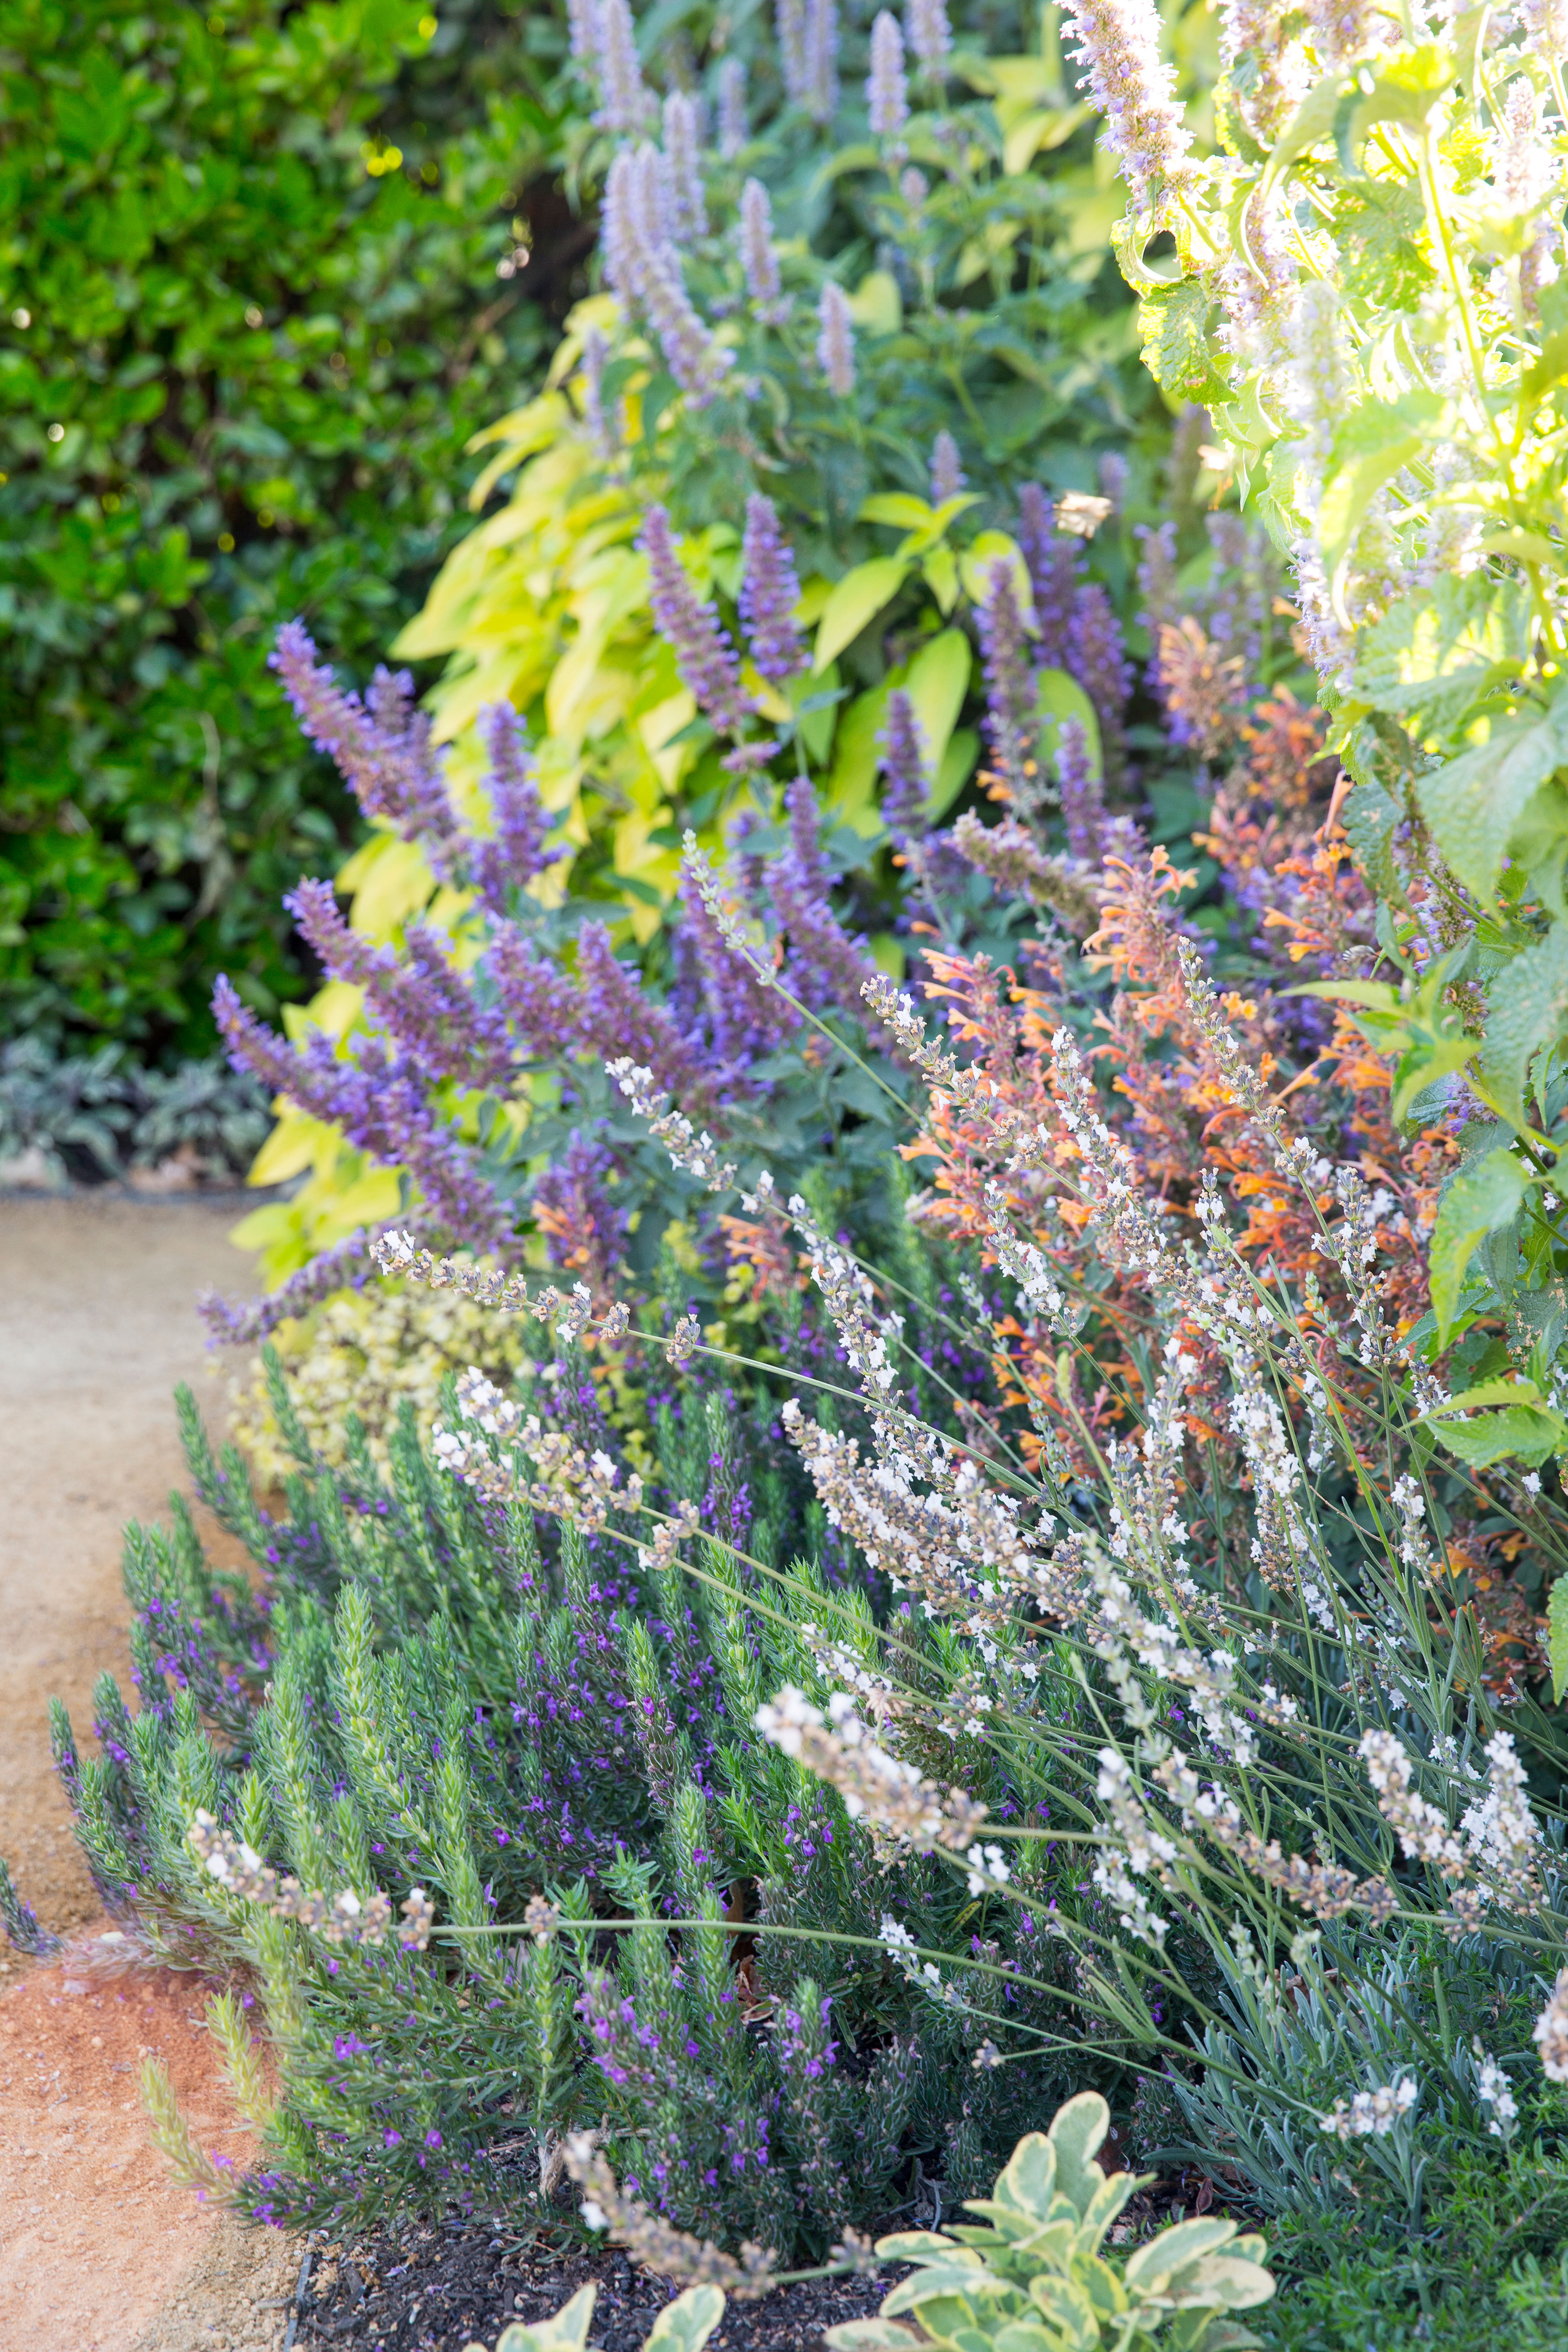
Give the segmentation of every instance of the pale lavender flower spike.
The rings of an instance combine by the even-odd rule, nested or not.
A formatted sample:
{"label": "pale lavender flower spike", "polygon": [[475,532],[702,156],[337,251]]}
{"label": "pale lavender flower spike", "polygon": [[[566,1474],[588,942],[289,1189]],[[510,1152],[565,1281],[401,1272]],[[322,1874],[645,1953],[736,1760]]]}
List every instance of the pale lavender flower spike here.
{"label": "pale lavender flower spike", "polygon": [[723,733],[738,734],[746,727],[752,710],[742,686],[739,667],[730,637],[721,625],[713,603],[700,599],[677,552],[667,510],[658,504],[649,509],[638,543],[649,564],[650,603],[656,626],[675,650],[679,675],[714,726]]}
{"label": "pale lavender flower spike", "polygon": [[622,147],[613,158],[605,182],[600,241],[605,281],[625,311],[630,309],[641,295],[642,249],[637,224],[636,199],[637,167],[631,150]]}
{"label": "pale lavender flower spike", "polygon": [[781,304],[781,282],[778,257],[773,240],[773,223],[770,199],[764,184],[753,177],[746,180],[741,196],[739,239],[742,263],[748,292],[760,316],[773,323],[787,313],[787,306]]}
{"label": "pale lavender flower spike", "polygon": [[673,215],[672,228],[676,242],[685,245],[707,235],[708,223],[700,165],[700,119],[699,100],[689,93],[675,90],[665,99],[663,111],[663,142]]}
{"label": "pale lavender flower spike", "polygon": [[871,131],[879,140],[895,140],[908,121],[909,109],[904,70],[904,44],[897,18],[885,8],[874,19],[869,46],[869,71],[865,88]]}
{"label": "pale lavender flower spike", "polygon": [[793,103],[805,105],[809,90],[806,0],[775,0],[775,26],[781,69],[787,97]]}
{"label": "pale lavender flower spike", "polygon": [[806,74],[805,108],[812,120],[824,127],[831,122],[837,110],[838,93],[837,68],[838,27],[836,0],[806,0],[805,63]]}
{"label": "pale lavender flower spike", "polygon": [[649,256],[643,288],[643,303],[670,373],[695,408],[706,407],[717,394],[733,362],[733,354],[718,344],[689,299],[675,256],[666,250]]}
{"label": "pale lavender flower spike", "polygon": [[854,391],[856,380],[854,336],[849,301],[843,289],[833,280],[825,283],[819,301],[819,334],[816,347],[817,362],[835,396],[847,399]]}
{"label": "pale lavender flower spike", "polygon": [[952,37],[945,0],[908,0],[906,21],[910,46],[928,78],[942,79],[952,47]]}
{"label": "pale lavender flower spike", "polygon": [[601,104],[595,119],[601,126],[613,131],[635,134],[642,130],[649,113],[650,99],[643,82],[628,0],[598,0],[598,35],[602,83]]}
{"label": "pale lavender flower spike", "polygon": [[766,498],[753,492],[747,501],[739,610],[747,632],[752,657],[760,675],[777,685],[805,668],[807,650],[791,616],[800,593],[792,547],[781,529],[775,507]]}
{"label": "pale lavender flower spike", "polygon": [[609,354],[609,344],[602,331],[595,325],[589,327],[584,338],[582,362],[584,394],[584,417],[595,444],[604,457],[612,455],[619,436],[610,421],[604,405],[603,379]]}
{"label": "pale lavender flower spike", "polygon": [[1118,160],[1138,210],[1145,209],[1184,173],[1191,139],[1174,95],[1174,71],[1161,55],[1162,21],[1154,0],[1069,0],[1064,33],[1077,35],[1076,62],[1083,68],[1078,84],[1106,120],[1106,142]]}
{"label": "pale lavender flower spike", "polygon": [[721,157],[731,161],[746,145],[749,135],[746,93],[746,70],[743,62],[731,57],[721,64],[717,79],[718,146]]}
{"label": "pale lavender flower spike", "polygon": [[590,73],[596,73],[599,66],[601,34],[598,0],[568,0],[568,16],[571,56]]}
{"label": "pale lavender flower spike", "polygon": [[950,432],[944,429],[938,433],[932,446],[930,467],[931,502],[936,508],[963,492],[966,486],[957,443]]}

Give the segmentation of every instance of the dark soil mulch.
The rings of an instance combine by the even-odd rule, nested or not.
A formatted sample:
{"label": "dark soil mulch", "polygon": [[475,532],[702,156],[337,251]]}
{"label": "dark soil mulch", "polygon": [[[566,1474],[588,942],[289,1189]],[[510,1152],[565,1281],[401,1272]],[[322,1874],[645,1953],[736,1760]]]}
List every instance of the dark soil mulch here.
{"label": "dark soil mulch", "polygon": [[[425,2225],[414,2233],[381,2233],[318,2244],[294,2341],[298,2348],[344,2343],[362,2352],[458,2352],[476,2340],[491,2352],[505,2326],[517,2319],[531,2324],[550,2316],[586,2283],[598,2288],[589,2341],[609,2352],[637,2352],[673,2288],[637,2269],[618,2252],[561,2256],[540,2247],[507,2252],[508,2242],[486,2228]],[[874,2314],[899,2272],[815,2281],[780,2288],[759,2303],[731,2302],[710,2344],[716,2352],[822,2352],[822,2331],[829,2325]]]}

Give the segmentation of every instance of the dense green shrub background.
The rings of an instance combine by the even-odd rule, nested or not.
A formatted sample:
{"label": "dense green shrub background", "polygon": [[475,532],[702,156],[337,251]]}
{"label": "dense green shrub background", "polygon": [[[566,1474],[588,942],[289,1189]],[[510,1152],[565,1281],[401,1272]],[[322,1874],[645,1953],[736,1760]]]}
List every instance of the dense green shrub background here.
{"label": "dense green shrub background", "polygon": [[566,290],[578,241],[555,196],[556,263],[503,280],[496,269],[534,206],[555,131],[549,98],[563,39],[551,12],[500,16],[482,0],[427,13],[426,0],[241,0],[206,12],[176,0],[0,0],[0,1030],[121,1036],[150,1055],[207,1045],[210,977],[225,968],[263,1009],[308,984],[290,955],[279,892],[348,833],[350,809],[327,763],[304,748],[265,667],[276,623],[300,613],[344,666],[367,670],[412,609],[464,519],[465,441],[524,394],[552,328],[534,289]]}

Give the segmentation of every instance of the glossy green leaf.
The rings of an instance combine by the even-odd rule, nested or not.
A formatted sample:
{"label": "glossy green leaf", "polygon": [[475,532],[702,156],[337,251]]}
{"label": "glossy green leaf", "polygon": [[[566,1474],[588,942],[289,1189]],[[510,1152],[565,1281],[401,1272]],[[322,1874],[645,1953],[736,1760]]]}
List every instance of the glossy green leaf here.
{"label": "glossy green leaf", "polygon": [[1465,1273],[1477,1250],[1489,1234],[1510,1223],[1517,1214],[1531,1185],[1528,1171],[1511,1153],[1500,1149],[1490,1151],[1476,1166],[1454,1177],[1444,1192],[1430,1244],[1429,1262],[1433,1309],[1437,1320],[1439,1345],[1446,1345],[1455,1318]]}
{"label": "glossy green leaf", "polygon": [[871,559],[850,571],[833,587],[818,625],[814,657],[814,668],[820,674],[893,599],[908,576],[908,565],[896,556]]}

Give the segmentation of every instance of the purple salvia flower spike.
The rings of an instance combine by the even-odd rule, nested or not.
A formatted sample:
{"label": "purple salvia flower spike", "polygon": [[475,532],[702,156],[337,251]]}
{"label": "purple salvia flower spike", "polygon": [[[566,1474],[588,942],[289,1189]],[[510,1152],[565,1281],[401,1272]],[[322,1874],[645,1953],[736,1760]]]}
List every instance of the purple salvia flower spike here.
{"label": "purple salvia flower spike", "polygon": [[788,877],[796,892],[811,901],[826,900],[832,880],[832,872],[821,845],[820,812],[814,786],[806,776],[796,776],[786,787],[784,797],[791,843],[778,869]]}
{"label": "purple salvia flower spike", "polygon": [[1102,783],[1089,756],[1086,732],[1079,719],[1069,717],[1060,722],[1056,757],[1059,798],[1068,856],[1098,866],[1102,860],[1105,812]]}
{"label": "purple salvia flower spike", "polygon": [[987,692],[987,726],[993,761],[1021,811],[1037,793],[1036,697],[1024,625],[1017,602],[1011,565],[1000,561],[991,569],[986,597],[977,614]]}
{"label": "purple salvia flower spike", "polygon": [[925,749],[912,701],[905,690],[897,688],[889,695],[885,726],[879,743],[879,764],[884,782],[881,803],[883,821],[897,843],[919,838],[928,831],[927,808],[930,788]]}
{"label": "purple salvia flower spike", "polygon": [[1020,490],[1017,540],[1030,580],[1038,634],[1038,657],[1043,666],[1061,668],[1068,667],[1068,650],[1082,564],[1080,541],[1057,531],[1054,504],[1038,484],[1026,482]]}
{"label": "purple salvia flower spike", "polygon": [[643,283],[643,303],[670,374],[696,409],[707,406],[716,397],[733,362],[733,353],[720,346],[690,301],[678,262],[672,252],[662,250],[649,257]]}
{"label": "purple salvia flower spike", "polygon": [[467,1087],[491,1087],[509,1076],[513,1056],[501,1019],[481,1012],[444,955],[439,941],[425,926],[409,922],[401,953],[369,942],[344,920],[330,883],[307,879],[284,898],[284,904],[329,976],[361,990],[378,1026],[395,1041],[401,1059],[437,1081],[451,1080]]}
{"label": "purple salvia flower spike", "polygon": [[1083,688],[1097,714],[1107,774],[1119,775],[1125,761],[1124,716],[1131,682],[1121,628],[1107,590],[1098,583],[1087,583],[1077,591],[1068,643],[1067,667]]}
{"label": "purple salvia flower spike", "polygon": [[690,1116],[701,1121],[716,1120],[719,1111],[710,1079],[697,1051],[683,1035],[668,1009],[651,998],[616,960],[604,925],[588,922],[578,935],[577,960],[584,1043],[605,1058],[626,1055],[653,1071],[657,1086],[673,1096]]}
{"label": "purple salvia flower spike", "polygon": [[479,714],[478,729],[488,757],[487,790],[494,820],[494,835],[474,844],[468,860],[472,880],[489,911],[502,918],[508,913],[511,889],[524,887],[553,862],[544,845],[551,827],[537,793],[523,722],[509,704],[490,706]]}
{"label": "purple salvia flower spike", "polygon": [[272,1292],[258,1299],[237,1304],[208,1289],[198,1296],[197,1310],[213,1341],[252,1346],[269,1336],[284,1321],[304,1313],[327,1297],[344,1289],[361,1290],[382,1277],[369,1250],[371,1229],[364,1229],[331,1246]]}
{"label": "purple salvia flower spike", "polygon": [[818,308],[819,331],[816,348],[816,360],[835,397],[847,400],[854,392],[856,380],[855,350],[852,317],[848,299],[842,288],[830,278],[823,287]]}
{"label": "purple salvia flower spike", "polygon": [[663,142],[673,205],[673,234],[676,243],[685,246],[707,236],[708,222],[700,164],[700,109],[697,97],[679,89],[666,97],[663,109]]}
{"label": "purple salvia flower spike", "polygon": [[958,446],[952,435],[945,428],[938,432],[932,446],[930,465],[931,504],[938,508],[963,492],[966,483]]}
{"label": "purple salvia flower spike", "polygon": [[637,223],[637,165],[632,150],[622,146],[612,160],[605,185],[600,240],[605,281],[616,298],[624,312],[629,313],[640,299],[643,271],[643,248]]}
{"label": "purple salvia flower spike", "polygon": [[896,16],[885,8],[878,13],[873,24],[869,46],[869,69],[865,89],[871,134],[880,141],[896,141],[908,121],[909,109],[905,75],[903,37]]}
{"label": "purple salvia flower spike", "polygon": [[717,80],[718,145],[721,158],[731,161],[746,146],[749,136],[746,91],[746,68],[742,60],[730,57],[720,66]]}
{"label": "purple salvia flower spike", "polygon": [[314,646],[301,623],[283,625],[268,665],[278,673],[307,740],[333,758],[365,816],[387,822],[406,838],[419,841],[442,871],[458,831],[442,775],[440,759],[431,745],[429,719],[414,708],[412,679],[379,667],[365,700],[336,685],[331,669],[317,662]]}
{"label": "purple salvia flower spike", "polygon": [[768,499],[753,492],[747,500],[739,611],[747,634],[752,658],[759,674],[772,684],[779,684],[805,668],[808,652],[792,617],[800,594],[793,551],[780,527],[776,509]]}
{"label": "purple salvia flower spike", "polygon": [[479,966],[518,1043],[519,1052],[534,1060],[563,1059],[580,1048],[583,1043],[584,1013],[580,993],[556,963],[542,955],[535,943],[506,920],[494,924]]}
{"label": "purple salvia flower spike", "polygon": [[1156,0],[1068,0],[1063,34],[1077,37],[1076,60],[1081,68],[1078,87],[1088,91],[1092,105],[1106,119],[1105,142],[1119,163],[1137,211],[1143,212],[1186,175],[1191,139],[1174,95],[1174,71],[1161,55],[1162,22]]}
{"label": "purple salvia flower spike", "polygon": [[946,62],[952,51],[952,37],[945,0],[907,0],[906,22],[910,47],[919,60],[924,75],[936,81],[945,78]]}
{"label": "purple salvia flower spike", "polygon": [[713,602],[700,600],[677,553],[666,509],[657,505],[649,509],[638,543],[649,564],[651,609],[657,628],[675,650],[679,675],[719,732],[739,735],[753,715],[741,683],[739,667],[729,635],[721,625]]}
{"label": "purple salvia flower spike", "polygon": [[636,135],[646,126],[652,102],[642,79],[633,21],[627,0],[598,0],[598,36],[601,75],[601,103],[594,120],[612,132]]}

